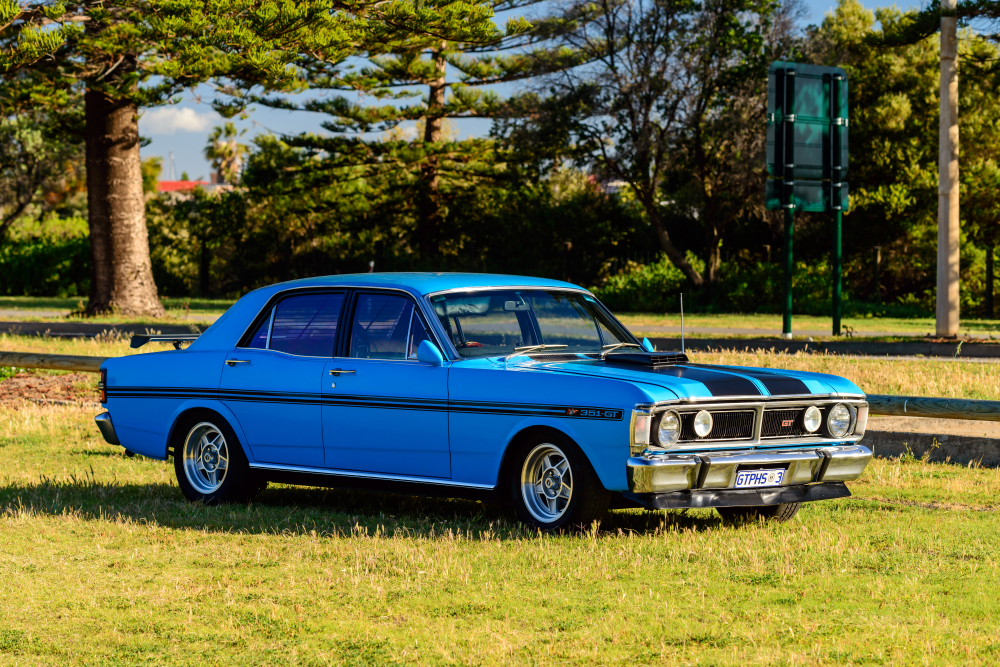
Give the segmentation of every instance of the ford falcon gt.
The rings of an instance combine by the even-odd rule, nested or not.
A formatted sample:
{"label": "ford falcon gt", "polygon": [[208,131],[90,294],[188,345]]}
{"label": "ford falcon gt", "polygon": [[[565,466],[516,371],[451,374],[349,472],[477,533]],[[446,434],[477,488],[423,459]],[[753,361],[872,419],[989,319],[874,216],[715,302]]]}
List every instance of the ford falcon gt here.
{"label": "ford falcon gt", "polygon": [[173,342],[175,349],[109,359],[101,366],[102,413],[95,418],[106,441],[145,456],[173,462],[180,489],[189,500],[208,504],[248,500],[269,482],[493,499],[512,505],[523,522],[546,531],[587,524],[611,507],[714,508],[728,521],[755,517],[788,520],[804,502],[849,496],[846,482],[859,478],[873,453],[860,443],[869,414],[865,396],[855,384],[840,377],[815,373],[692,363],[684,353],[656,351],[648,340],[638,340],[591,292],[562,281],[482,274],[384,273],[319,277],[274,285],[248,293],[200,336],[133,336],[133,348],[155,340]]}

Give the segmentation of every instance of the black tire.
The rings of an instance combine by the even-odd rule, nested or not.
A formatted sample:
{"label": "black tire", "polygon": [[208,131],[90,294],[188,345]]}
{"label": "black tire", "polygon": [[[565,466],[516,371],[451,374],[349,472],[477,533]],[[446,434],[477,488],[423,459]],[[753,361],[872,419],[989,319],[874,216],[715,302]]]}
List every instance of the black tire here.
{"label": "black tire", "polygon": [[[613,495],[604,488],[586,457],[576,444],[561,434],[553,432],[534,436],[519,442],[511,453],[511,463],[507,469],[509,496],[519,519],[523,523],[546,532],[557,531],[569,528],[586,528],[594,521],[603,518],[610,505]],[[559,488],[555,511],[542,510],[543,503],[549,509],[548,501],[542,501],[539,494],[532,495],[524,489],[522,478],[530,478],[532,469],[537,473],[541,469],[553,471],[562,466],[562,461],[569,465],[559,476],[556,472],[534,476],[541,480],[540,485],[544,489],[546,480]],[[545,468],[544,453],[549,452],[549,461],[557,465]],[[567,481],[569,486],[568,499],[563,497]]]}
{"label": "black tire", "polygon": [[797,515],[802,503],[788,503],[775,505],[752,507],[717,507],[716,509],[722,518],[724,523],[728,525],[736,525],[764,520],[781,523],[789,521]]}
{"label": "black tire", "polygon": [[[226,420],[216,413],[208,410],[200,410],[185,414],[175,427],[172,444],[175,472],[182,493],[190,501],[210,505],[248,502],[268,483],[251,469],[236,434]],[[197,444],[200,440],[200,435],[204,435],[216,449],[215,454],[200,458],[202,465],[211,468],[214,460],[217,484],[212,484],[210,475],[197,469]],[[223,466],[218,465],[221,460],[227,461],[224,473],[218,475]],[[210,437],[215,434],[221,436],[221,441]],[[207,448],[202,447],[200,452],[205,453]]]}

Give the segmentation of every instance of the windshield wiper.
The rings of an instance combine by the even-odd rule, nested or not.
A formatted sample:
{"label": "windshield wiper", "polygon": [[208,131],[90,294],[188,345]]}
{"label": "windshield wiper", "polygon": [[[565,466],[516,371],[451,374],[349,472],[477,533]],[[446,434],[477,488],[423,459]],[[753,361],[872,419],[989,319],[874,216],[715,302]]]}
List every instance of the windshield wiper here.
{"label": "windshield wiper", "polygon": [[532,352],[534,351],[548,349],[567,348],[569,345],[547,344],[543,344],[539,345],[534,345],[519,347],[515,347],[512,353],[504,357],[505,362],[514,357]]}
{"label": "windshield wiper", "polygon": [[618,349],[625,347],[633,347],[642,348],[642,346],[638,344],[632,343],[620,343],[616,344],[607,345],[602,347],[602,351],[599,356],[600,360],[604,360],[607,355],[612,352]]}

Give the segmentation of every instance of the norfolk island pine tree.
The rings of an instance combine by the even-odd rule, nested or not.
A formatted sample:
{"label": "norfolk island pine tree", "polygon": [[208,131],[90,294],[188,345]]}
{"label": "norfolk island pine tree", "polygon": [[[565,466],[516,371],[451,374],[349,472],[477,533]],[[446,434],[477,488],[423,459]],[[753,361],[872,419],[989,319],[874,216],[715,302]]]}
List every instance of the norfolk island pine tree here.
{"label": "norfolk island pine tree", "polygon": [[[259,86],[268,91],[299,90],[305,81],[296,63],[305,58],[339,62],[351,54],[367,52],[373,45],[397,41],[414,32],[449,36],[447,21],[435,11],[408,0],[387,3],[329,0],[127,0],[24,3],[0,0],[0,87],[12,110],[19,106],[55,104],[71,89],[83,90],[92,280],[88,314],[113,311],[127,315],[159,315],[164,312],[152,277],[139,156],[138,109],[176,102],[180,92],[204,83],[214,84],[220,93],[234,96],[217,98],[215,107],[226,116],[240,112],[245,101],[237,92]],[[458,3],[464,15],[463,35],[493,36],[492,9],[473,1]]]}

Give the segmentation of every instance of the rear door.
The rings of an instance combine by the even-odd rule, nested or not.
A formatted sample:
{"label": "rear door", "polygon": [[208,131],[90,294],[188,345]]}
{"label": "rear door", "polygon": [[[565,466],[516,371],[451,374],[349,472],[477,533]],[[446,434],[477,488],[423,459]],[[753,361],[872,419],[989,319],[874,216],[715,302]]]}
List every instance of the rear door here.
{"label": "rear door", "polygon": [[411,298],[403,292],[364,291],[355,294],[345,344],[338,357],[330,361],[323,376],[323,425],[327,467],[344,470],[423,477],[450,478],[450,458],[448,438],[448,366],[435,366],[417,361],[416,352],[420,342],[428,338],[427,328]]}
{"label": "rear door", "polygon": [[321,385],[325,368],[333,354],[345,298],[344,291],[293,294],[279,300],[264,314],[254,334],[239,348],[228,355],[223,368],[220,392],[223,401],[237,417],[256,462],[319,468],[324,466],[321,399]]}

